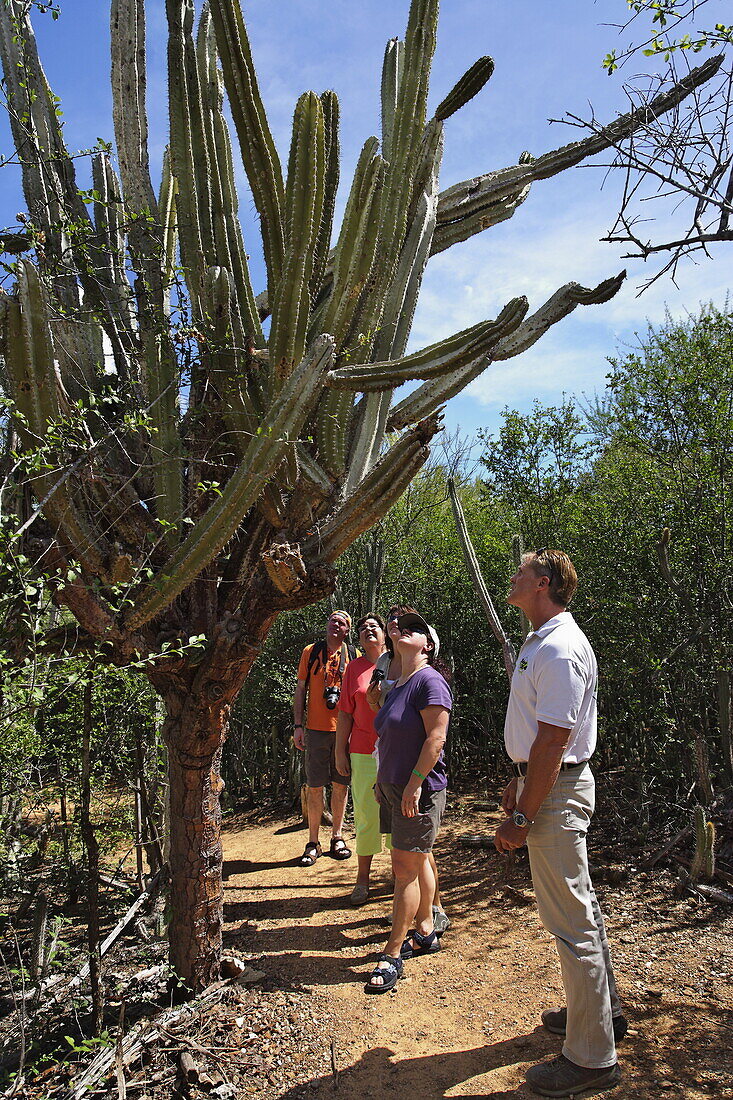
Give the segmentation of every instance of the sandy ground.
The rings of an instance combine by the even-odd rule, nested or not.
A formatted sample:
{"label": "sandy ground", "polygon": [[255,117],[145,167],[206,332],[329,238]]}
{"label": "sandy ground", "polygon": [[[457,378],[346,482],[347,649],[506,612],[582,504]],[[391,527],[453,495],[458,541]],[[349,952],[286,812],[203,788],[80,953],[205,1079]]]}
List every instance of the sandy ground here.
{"label": "sandy ground", "polygon": [[[453,797],[436,849],[444,904],[453,922],[439,954],[407,962],[405,978],[391,994],[367,997],[362,985],[387,937],[391,894],[388,855],[376,857],[372,897],[366,906],[354,910],[347,901],[356,873],[355,859],[338,863],[325,855],[309,870],[295,866],[306,838],[299,822],[252,818],[228,824],[225,836],[225,945],[265,973],[264,995],[293,993],[288,1028],[304,1035],[302,1064],[275,1079],[267,1096],[297,1100],[310,1096],[354,1100],[383,1095],[415,1100],[455,1097],[525,1098],[532,1095],[523,1080],[527,1066],[559,1054],[561,1040],[546,1033],[538,1022],[542,1009],[564,1003],[555,948],[537,919],[525,855],[508,873],[493,849],[464,847],[458,838],[469,833],[490,835],[497,816],[486,803]],[[639,872],[630,854],[591,846],[595,884],[609,927],[619,986],[632,1029],[618,1051],[624,1079],[612,1094],[619,1098],[733,1098],[733,910],[673,895],[673,877],[666,871]]]}

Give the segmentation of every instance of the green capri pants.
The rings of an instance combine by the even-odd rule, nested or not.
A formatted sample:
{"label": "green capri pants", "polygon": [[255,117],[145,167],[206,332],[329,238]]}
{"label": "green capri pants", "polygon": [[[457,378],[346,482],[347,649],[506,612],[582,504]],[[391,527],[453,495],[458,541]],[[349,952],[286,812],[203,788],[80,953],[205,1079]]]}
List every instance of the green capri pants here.
{"label": "green capri pants", "polygon": [[[371,856],[379,854],[382,850],[382,835],[380,831],[379,806],[375,798],[373,789],[376,782],[377,760],[372,754],[352,753],[350,757],[352,798],[353,802],[356,839],[356,852],[358,856]],[[385,838],[387,850],[391,848],[390,836],[386,834]]]}

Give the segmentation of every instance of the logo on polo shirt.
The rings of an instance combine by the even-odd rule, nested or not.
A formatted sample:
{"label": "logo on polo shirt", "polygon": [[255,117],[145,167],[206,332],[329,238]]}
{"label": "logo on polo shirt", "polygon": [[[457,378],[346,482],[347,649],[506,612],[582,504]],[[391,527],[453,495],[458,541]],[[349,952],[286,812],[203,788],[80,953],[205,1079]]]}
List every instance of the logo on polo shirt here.
{"label": "logo on polo shirt", "polygon": [[528,667],[528,662],[526,658],[523,658],[519,664],[519,671],[522,672],[526,671]]}

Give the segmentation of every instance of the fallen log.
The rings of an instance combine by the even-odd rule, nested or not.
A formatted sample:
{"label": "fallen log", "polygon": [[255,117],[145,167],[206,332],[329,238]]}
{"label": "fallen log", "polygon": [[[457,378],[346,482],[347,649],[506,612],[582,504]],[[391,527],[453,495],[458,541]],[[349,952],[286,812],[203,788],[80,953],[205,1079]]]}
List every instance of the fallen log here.
{"label": "fallen log", "polygon": [[145,1047],[157,1039],[160,1029],[215,1003],[221,998],[225,989],[232,984],[228,981],[221,981],[211,986],[193,1002],[167,1010],[156,1017],[154,1021],[142,1023],[132,1028],[116,1048],[109,1048],[99,1052],[87,1067],[75,1080],[69,1092],[65,1095],[65,1100],[81,1100],[84,1095],[96,1087],[110,1075],[116,1065],[127,1066],[140,1056]]}

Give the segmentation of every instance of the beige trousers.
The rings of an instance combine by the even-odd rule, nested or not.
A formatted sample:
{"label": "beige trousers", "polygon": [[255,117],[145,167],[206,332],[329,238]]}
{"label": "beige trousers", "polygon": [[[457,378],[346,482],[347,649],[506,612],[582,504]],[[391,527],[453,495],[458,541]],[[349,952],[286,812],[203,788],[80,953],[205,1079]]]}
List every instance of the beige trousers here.
{"label": "beige trousers", "polygon": [[616,1062],[612,1022],[612,1015],[621,1013],[604,924],[591,882],[587,861],[586,834],[595,807],[595,783],[590,766],[578,770],[561,772],[552,790],[543,803],[528,834],[528,847],[532,877],[540,918],[545,929],[555,936],[560,961],[568,1014],[563,1055],[576,1064],[590,1069],[608,1067]]}

